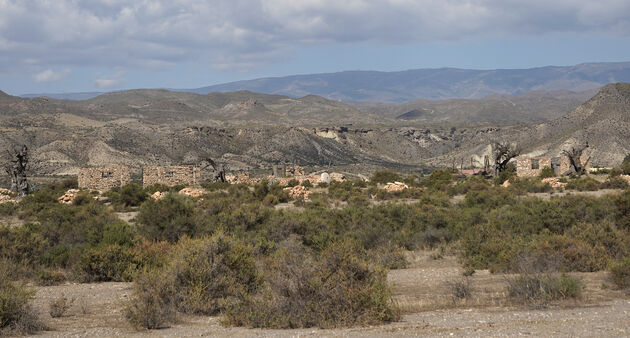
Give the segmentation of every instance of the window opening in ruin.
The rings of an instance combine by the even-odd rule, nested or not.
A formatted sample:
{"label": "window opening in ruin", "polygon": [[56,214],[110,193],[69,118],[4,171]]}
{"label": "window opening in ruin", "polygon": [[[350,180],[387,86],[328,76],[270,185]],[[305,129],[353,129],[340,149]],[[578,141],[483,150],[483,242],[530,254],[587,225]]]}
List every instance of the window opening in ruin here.
{"label": "window opening in ruin", "polygon": [[174,176],[174,172],[172,171],[167,171],[166,173],[165,171],[164,177],[172,177]]}
{"label": "window opening in ruin", "polygon": [[531,162],[531,169],[539,169],[539,160],[537,159],[532,159]]}
{"label": "window opening in ruin", "polygon": [[107,172],[101,172],[101,178],[110,178],[114,176],[113,172],[109,171]]}

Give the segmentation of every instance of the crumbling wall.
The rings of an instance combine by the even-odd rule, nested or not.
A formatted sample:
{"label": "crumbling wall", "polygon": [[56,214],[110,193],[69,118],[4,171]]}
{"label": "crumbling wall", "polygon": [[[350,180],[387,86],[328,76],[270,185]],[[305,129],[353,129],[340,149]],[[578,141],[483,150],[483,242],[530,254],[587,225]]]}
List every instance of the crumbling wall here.
{"label": "crumbling wall", "polygon": [[[563,156],[560,160],[559,165],[556,171],[557,176],[558,175],[565,175],[569,174],[573,172],[574,173],[573,169],[571,167],[570,160],[568,156]],[[589,172],[591,168],[590,163],[590,156],[584,155],[582,155],[580,159],[586,173],[588,173]]]}
{"label": "crumbling wall", "polygon": [[131,172],[130,168],[123,166],[117,166],[119,167],[103,168],[79,168],[78,183],[79,188],[103,191],[107,191],[115,187],[120,187],[130,182],[131,182]]}
{"label": "crumbling wall", "polygon": [[164,184],[169,186],[182,185],[194,185],[199,184],[200,178],[200,170],[198,167],[191,165],[182,165],[180,166],[152,166],[143,168],[143,185],[146,187],[155,184]]}
{"label": "crumbling wall", "polygon": [[547,167],[552,168],[552,162],[551,158],[547,157],[538,157],[534,158],[524,157],[516,157],[516,172],[518,177],[534,177],[539,176],[543,168]]}

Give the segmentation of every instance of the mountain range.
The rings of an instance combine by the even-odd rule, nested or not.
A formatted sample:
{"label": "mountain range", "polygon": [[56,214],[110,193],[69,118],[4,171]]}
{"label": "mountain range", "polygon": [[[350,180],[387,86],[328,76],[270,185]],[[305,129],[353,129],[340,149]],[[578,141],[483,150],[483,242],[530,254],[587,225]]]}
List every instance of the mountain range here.
{"label": "mountain range", "polygon": [[[349,71],[333,73],[298,75],[257,79],[220,84],[199,88],[174,90],[202,94],[215,92],[229,92],[246,90],[259,93],[283,95],[295,98],[311,95],[317,95],[333,100],[348,102],[375,102],[398,103],[422,99],[439,100],[456,98],[477,99],[492,95],[518,95],[533,91],[554,91],[563,90],[579,92],[595,89],[610,83],[619,82],[630,82],[630,61],[617,63],[586,63],[573,66],[552,66],[524,69],[506,69],[484,70],[450,68],[428,69],[420,69],[392,72],[364,71]],[[59,99],[90,99],[103,93],[97,92],[88,93],[36,94],[26,94],[22,97],[46,96]]]}

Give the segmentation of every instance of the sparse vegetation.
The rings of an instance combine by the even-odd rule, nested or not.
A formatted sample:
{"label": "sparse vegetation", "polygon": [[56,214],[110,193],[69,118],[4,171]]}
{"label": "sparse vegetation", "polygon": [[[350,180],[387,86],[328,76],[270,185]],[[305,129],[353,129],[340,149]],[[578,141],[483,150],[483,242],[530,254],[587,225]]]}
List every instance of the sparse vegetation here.
{"label": "sparse vegetation", "polygon": [[38,317],[32,306],[32,299],[34,295],[34,291],[8,280],[7,275],[2,273],[5,271],[0,271],[0,335],[8,334],[32,334],[38,331],[46,329],[46,327]]}
{"label": "sparse vegetation", "polygon": [[74,298],[70,299],[63,294],[57,298],[50,301],[49,304],[49,313],[51,317],[56,318],[64,316],[69,309],[71,308],[75,300]]}
{"label": "sparse vegetation", "polygon": [[555,301],[580,298],[583,287],[582,282],[574,277],[565,274],[557,275],[549,273],[545,274],[525,274],[506,279],[508,284],[507,290],[509,300],[517,304],[520,304],[541,307],[547,306],[550,302]]}

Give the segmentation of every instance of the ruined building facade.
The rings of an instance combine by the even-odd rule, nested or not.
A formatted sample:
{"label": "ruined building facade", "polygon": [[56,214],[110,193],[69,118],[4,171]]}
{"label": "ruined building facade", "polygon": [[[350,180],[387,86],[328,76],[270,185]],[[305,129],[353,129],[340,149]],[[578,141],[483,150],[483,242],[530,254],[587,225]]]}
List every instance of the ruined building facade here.
{"label": "ruined building facade", "polygon": [[[528,157],[522,156],[515,159],[516,167],[516,173],[518,177],[535,177],[539,176],[543,169],[543,168],[548,167],[553,169],[556,175],[565,175],[572,172],[570,161],[567,156],[557,157]],[[584,154],[581,159],[582,164],[586,163],[585,170],[586,168],[587,173],[590,167],[588,164],[590,158]]]}
{"label": "ruined building facade", "polygon": [[169,186],[180,185],[196,185],[200,183],[201,179],[201,169],[193,165],[180,165],[178,166],[152,166],[143,168],[143,185],[146,187],[155,184],[164,184]]}
{"label": "ruined building facade", "polygon": [[118,167],[104,168],[82,168],[79,170],[78,183],[79,188],[93,190],[106,191],[116,187],[120,187],[130,182],[131,182],[131,171],[128,167],[122,166],[116,166]]}

